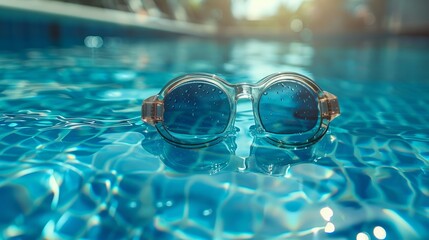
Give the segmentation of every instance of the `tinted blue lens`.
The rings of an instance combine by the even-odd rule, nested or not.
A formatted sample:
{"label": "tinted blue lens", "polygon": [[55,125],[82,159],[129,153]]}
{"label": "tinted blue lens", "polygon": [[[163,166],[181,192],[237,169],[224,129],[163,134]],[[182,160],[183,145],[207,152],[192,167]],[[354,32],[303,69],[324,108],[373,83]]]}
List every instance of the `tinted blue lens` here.
{"label": "tinted blue lens", "polygon": [[[228,124],[231,112],[231,108],[227,94],[217,86],[206,82],[195,82],[186,83],[175,88],[164,97],[164,127],[172,134],[178,134],[193,135],[197,137],[202,135],[206,136],[219,134],[225,131]],[[180,138],[180,136],[174,136]]]}
{"label": "tinted blue lens", "polygon": [[306,86],[302,84],[292,81],[285,81],[271,85],[265,90],[262,95],[259,102],[259,112],[262,125],[267,132],[278,134],[296,134],[306,132],[314,128],[318,121],[319,116],[318,101],[317,94]]}

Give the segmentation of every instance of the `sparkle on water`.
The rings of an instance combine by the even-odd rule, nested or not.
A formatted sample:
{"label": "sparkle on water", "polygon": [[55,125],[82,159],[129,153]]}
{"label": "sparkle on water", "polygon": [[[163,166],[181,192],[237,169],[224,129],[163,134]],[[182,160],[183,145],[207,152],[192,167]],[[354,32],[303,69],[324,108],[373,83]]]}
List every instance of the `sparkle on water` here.
{"label": "sparkle on water", "polygon": [[[423,239],[429,237],[429,113],[429,74],[426,70],[429,59],[428,39],[374,39],[366,41],[328,41],[307,43],[267,40],[242,40],[215,41],[185,38],[148,40],[136,43],[90,36],[83,39],[81,46],[58,48],[25,49],[17,52],[1,51],[0,56],[0,214],[0,239],[199,239],[206,238],[229,239]],[[178,148],[165,143],[155,130],[139,120],[141,100],[157,93],[166,82],[182,73],[205,72],[220,74],[230,82],[256,82],[270,73],[295,71],[312,77],[324,89],[338,96],[343,115],[333,121],[329,132],[319,143],[306,149],[289,150],[277,148],[253,137],[249,129],[254,120],[251,106],[248,102],[240,103],[236,121],[237,132],[234,136],[210,148],[195,150]]]}

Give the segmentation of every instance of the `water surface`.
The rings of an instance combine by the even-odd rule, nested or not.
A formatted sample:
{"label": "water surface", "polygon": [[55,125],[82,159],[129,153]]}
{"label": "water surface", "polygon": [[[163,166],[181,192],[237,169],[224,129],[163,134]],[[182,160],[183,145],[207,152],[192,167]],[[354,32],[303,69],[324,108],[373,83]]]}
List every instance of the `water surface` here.
{"label": "water surface", "polygon": [[[328,40],[303,43],[285,40],[231,40],[215,41],[200,39],[181,38],[177,39],[152,39],[135,42],[105,38],[102,48],[79,46],[55,47],[0,52],[0,190],[2,210],[0,217],[0,237],[6,239],[64,238],[121,239],[184,239],[188,238],[262,239],[266,238],[335,239],[423,239],[428,237],[429,195],[429,72],[425,70],[429,57],[429,45],[427,39],[396,38],[364,40]],[[255,82],[269,74],[284,71],[298,72],[313,78],[324,89],[338,96],[343,114],[332,122],[329,133],[317,144],[307,149],[291,150],[277,148],[253,137],[248,129],[254,122],[250,103],[239,102],[236,125],[239,130],[235,136],[213,147],[197,150],[180,149],[164,142],[155,130],[140,121],[140,104],[143,99],[158,92],[165,83],[182,73],[197,72],[216,73],[231,82]]]}

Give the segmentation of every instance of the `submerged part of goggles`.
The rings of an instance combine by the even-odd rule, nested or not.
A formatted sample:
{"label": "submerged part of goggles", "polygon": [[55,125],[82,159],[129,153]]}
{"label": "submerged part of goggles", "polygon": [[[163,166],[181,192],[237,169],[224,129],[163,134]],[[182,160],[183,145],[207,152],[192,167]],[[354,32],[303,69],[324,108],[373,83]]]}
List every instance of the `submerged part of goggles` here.
{"label": "submerged part of goggles", "polygon": [[327,131],[330,122],[341,113],[336,96],[321,89],[314,81],[302,75],[294,73],[280,73],[268,76],[255,84],[231,84],[214,75],[206,74],[189,74],[174,79],[163,88],[160,93],[144,100],[142,107],[142,120],[156,127],[158,131],[167,141],[182,147],[198,148],[214,144],[235,132],[234,125],[237,100],[244,97],[251,99],[255,121],[255,132],[257,136],[266,138],[268,142],[281,147],[302,147],[310,145],[320,140]]}

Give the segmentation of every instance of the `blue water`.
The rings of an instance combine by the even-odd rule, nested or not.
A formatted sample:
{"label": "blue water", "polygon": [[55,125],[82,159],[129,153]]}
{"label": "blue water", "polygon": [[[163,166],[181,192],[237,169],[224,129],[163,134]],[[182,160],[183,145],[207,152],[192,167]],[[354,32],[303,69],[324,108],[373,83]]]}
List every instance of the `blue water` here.
{"label": "blue water", "polygon": [[[182,37],[175,39],[153,39],[137,41],[104,38],[102,48],[82,45],[63,47],[51,47],[14,51],[0,50],[0,239],[234,239],[424,239],[429,237],[429,73],[429,39],[405,38],[323,40],[304,43],[291,40],[238,39],[217,41]],[[306,149],[290,150],[277,148],[253,137],[248,130],[254,121],[250,104],[245,101],[239,103],[236,125],[239,130],[236,135],[213,147],[197,150],[181,149],[164,142],[153,128],[140,121],[140,104],[143,99],[156,93],[170,79],[184,73],[195,72],[216,73],[231,82],[254,82],[274,72],[295,71],[311,77],[325,90],[338,96],[342,114],[331,123],[330,132],[318,143]]]}

